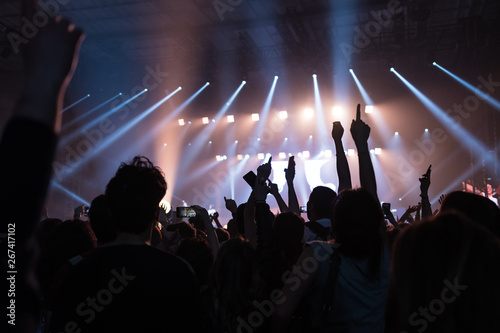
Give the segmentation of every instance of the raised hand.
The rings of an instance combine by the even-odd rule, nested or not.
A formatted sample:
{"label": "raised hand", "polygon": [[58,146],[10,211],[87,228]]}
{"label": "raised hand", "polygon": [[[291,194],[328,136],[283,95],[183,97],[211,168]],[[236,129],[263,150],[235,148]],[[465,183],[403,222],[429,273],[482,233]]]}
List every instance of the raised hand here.
{"label": "raised hand", "polygon": [[279,193],[279,189],[277,184],[273,183],[271,183],[269,187],[269,193],[270,193],[274,196],[278,195]]}
{"label": "raised hand", "polygon": [[430,180],[431,170],[431,166],[430,164],[425,174],[422,175],[422,178],[419,178],[420,184],[421,196],[426,197],[428,192],[429,187],[431,182]]}
{"label": "raised hand", "polygon": [[332,137],[334,141],[340,141],[344,133],[344,129],[340,122],[341,121],[335,121],[334,123],[333,121],[332,132]]}
{"label": "raised hand", "polygon": [[284,169],[286,181],[289,183],[293,182],[295,175],[295,166],[296,164],[294,160],[294,156],[290,156],[289,159],[288,163],[288,167],[285,169]]}
{"label": "raised hand", "polygon": [[356,116],[355,120],[352,121],[350,130],[352,137],[355,142],[355,143],[358,148],[360,144],[366,144],[369,137],[370,131],[370,127],[365,123],[361,120],[361,116],[360,105],[359,103],[357,106]]}
{"label": "raised hand", "polygon": [[225,203],[225,207],[232,213],[236,213],[237,209],[237,205],[235,201],[232,199],[228,199],[225,197],[224,196]]}
{"label": "raised hand", "polygon": [[268,179],[271,173],[272,169],[271,164],[272,157],[271,155],[267,163],[260,165],[257,170],[257,178],[261,177],[262,178],[265,180]]}
{"label": "raised hand", "polygon": [[256,182],[253,189],[253,194],[255,201],[265,201],[270,190],[266,183],[266,179],[259,177],[257,177]]}

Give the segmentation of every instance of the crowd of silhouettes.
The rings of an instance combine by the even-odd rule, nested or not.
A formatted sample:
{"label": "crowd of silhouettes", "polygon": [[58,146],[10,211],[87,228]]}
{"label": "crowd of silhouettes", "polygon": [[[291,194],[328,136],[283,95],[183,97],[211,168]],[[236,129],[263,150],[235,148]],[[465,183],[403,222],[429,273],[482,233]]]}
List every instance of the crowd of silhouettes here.
{"label": "crowd of silhouettes", "polygon": [[[271,160],[258,167],[255,183],[247,201],[238,205],[233,199],[223,198],[232,218],[224,228],[217,213],[210,216],[205,208],[193,205],[196,216],[182,220],[168,214],[159,204],[169,188],[163,172],[146,157],[138,156],[120,166],[102,194],[92,201],[87,219],[81,220],[81,208],[73,220],[39,219],[49,183],[61,119],[62,98],[76,65],[79,47],[84,35],[67,20],[57,18],[50,21],[26,47],[27,77],[24,91],[0,142],[0,153],[12,162],[0,164],[0,206],[6,224],[15,225],[17,238],[16,327],[20,332],[206,332],[223,333],[256,332],[389,332],[500,332],[500,210],[492,201],[479,195],[457,191],[441,197],[439,210],[433,214],[429,198],[431,166],[420,179],[420,198],[397,220],[380,202],[368,145],[370,127],[361,119],[360,104],[349,128],[358,153],[360,188],[352,188],[350,171],[342,143],[344,128],[338,121],[332,124],[332,137],[336,152],[336,172],[339,180],[338,193],[321,185],[311,191],[307,205],[307,221],[302,217],[294,187],[295,161],[291,156],[285,175],[288,188],[288,205],[270,180]],[[268,203],[270,193],[279,205],[279,214],[272,213]],[[24,206],[28,187],[32,204]]]}

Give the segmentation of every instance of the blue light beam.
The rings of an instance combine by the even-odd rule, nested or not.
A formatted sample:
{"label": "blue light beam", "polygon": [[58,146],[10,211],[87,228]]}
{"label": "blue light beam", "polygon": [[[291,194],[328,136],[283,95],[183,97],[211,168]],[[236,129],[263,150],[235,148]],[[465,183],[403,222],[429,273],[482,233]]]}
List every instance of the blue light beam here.
{"label": "blue light beam", "polygon": [[116,98],[122,95],[122,93],[120,93],[104,102],[81,115],[69,122],[63,125],[63,130],[64,130],[71,126],[87,117],[96,111]]}
{"label": "blue light beam", "polygon": [[74,106],[86,99],[90,97],[90,94],[88,94],[79,100],[68,106],[62,110],[63,113]]}
{"label": "blue light beam", "polygon": [[[475,87],[461,78],[452,73],[441,66],[435,62],[432,64],[447,74],[467,88],[469,90],[475,94],[479,98],[484,100],[489,104],[498,110],[500,110],[500,102],[493,98],[488,94],[480,90],[479,87],[482,87],[482,85]],[[494,89],[490,87],[492,91]]]}

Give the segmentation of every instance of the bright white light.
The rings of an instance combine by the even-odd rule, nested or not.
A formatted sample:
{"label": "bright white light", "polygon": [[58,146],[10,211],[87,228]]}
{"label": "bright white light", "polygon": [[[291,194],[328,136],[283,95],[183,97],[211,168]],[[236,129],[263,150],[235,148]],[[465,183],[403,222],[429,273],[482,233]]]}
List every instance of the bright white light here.
{"label": "bright white light", "polygon": [[373,154],[375,153],[375,150],[374,149],[370,149],[370,153]]}
{"label": "bright white light", "polygon": [[227,160],[227,156],[225,155],[223,155],[222,158],[223,160]]}
{"label": "bright white light", "polygon": [[330,158],[328,157],[332,157],[332,151],[330,150],[325,150],[325,157]]}
{"label": "bright white light", "polygon": [[159,204],[160,208],[163,208],[166,213],[168,213],[171,209],[171,205],[167,200],[163,199],[164,200],[161,200]]}
{"label": "bright white light", "polygon": [[179,126],[184,126],[185,124],[185,120],[184,119],[180,119],[178,120]]}
{"label": "bright white light", "polygon": [[313,74],[312,77],[315,78],[318,76],[315,74]]}
{"label": "bright white light", "polygon": [[288,141],[288,138],[286,136],[284,140],[287,141]]}
{"label": "bright white light", "polygon": [[258,158],[259,160],[263,160],[265,157],[266,156],[262,153],[258,153]]}
{"label": "bright white light", "polygon": [[402,198],[397,199],[400,201],[402,201]]}
{"label": "bright white light", "polygon": [[216,161],[222,161],[222,157],[220,155],[216,155]]}
{"label": "bright white light", "polygon": [[235,140],[235,143],[238,143],[238,140]]}
{"label": "bright white light", "polygon": [[432,65],[436,66],[438,64],[435,62],[433,62]]}
{"label": "bright white light", "polygon": [[380,155],[382,150],[381,148],[376,148],[374,149],[375,155]]}
{"label": "bright white light", "polygon": [[262,139],[258,138],[257,137],[257,141],[260,141]]}
{"label": "bright white light", "polygon": [[228,115],[227,118],[227,122],[229,123],[233,123],[234,121],[234,115]]}
{"label": "bright white light", "polygon": [[298,155],[298,157],[302,157],[302,152],[300,152],[296,155]]}
{"label": "bright white light", "polygon": [[307,118],[312,118],[314,115],[314,113],[313,109],[309,108],[306,108],[304,111],[304,116]]}
{"label": "bright white light", "polygon": [[212,144],[212,141],[209,141],[209,144]]}
{"label": "bright white light", "polygon": [[279,158],[281,159],[285,159],[287,157],[286,154],[287,153],[281,152],[279,154]]}
{"label": "bright white light", "polygon": [[355,150],[353,149],[348,149],[348,153],[346,153],[350,156],[354,156],[355,154]]}
{"label": "bright white light", "polygon": [[391,72],[395,72],[395,70],[392,66],[390,69]]}
{"label": "bright white light", "polygon": [[203,125],[204,124],[208,124],[209,122],[209,118],[207,117],[203,117],[202,120]]}
{"label": "bright white light", "polygon": [[252,120],[255,121],[259,121],[260,118],[258,113],[253,113],[252,116]]}
{"label": "bright white light", "polygon": [[288,117],[287,111],[280,111],[279,114],[279,118],[282,119],[287,119]]}
{"label": "bright white light", "polygon": [[340,106],[334,106],[332,110],[333,110],[333,115],[337,116],[341,114],[343,110],[344,109]]}
{"label": "bright white light", "polygon": [[373,111],[374,107],[371,105],[366,105],[365,108],[365,113],[373,113]]}
{"label": "bright white light", "polygon": [[393,212],[393,213],[398,211],[396,210],[398,209],[392,209],[391,212]]}
{"label": "bright white light", "polygon": [[249,156],[251,155],[247,154],[245,155],[245,159],[247,159],[251,157]]}
{"label": "bright white light", "polygon": [[206,82],[205,86],[206,84],[206,86],[210,85],[210,82]]}
{"label": "bright white light", "polygon": [[311,135],[310,134],[309,139],[312,139],[314,137]]}
{"label": "bright white light", "polygon": [[425,131],[426,133],[430,131],[426,128]]}
{"label": "bright white light", "polygon": [[396,131],[395,134],[397,137],[399,134],[399,132]]}
{"label": "bright white light", "polygon": [[237,159],[241,161],[242,159],[243,161],[243,155],[242,154],[238,154],[237,157]]}
{"label": "bright white light", "polygon": [[308,151],[303,151],[302,153],[302,157],[306,159],[310,157],[310,152]]}
{"label": "bright white light", "polygon": [[163,146],[166,147],[167,145],[167,143],[164,143]]}
{"label": "bright white light", "polygon": [[353,73],[353,69],[349,69],[349,72]]}
{"label": "bright white light", "polygon": [[278,79],[278,78],[277,74],[275,77],[274,75],[274,79]]}

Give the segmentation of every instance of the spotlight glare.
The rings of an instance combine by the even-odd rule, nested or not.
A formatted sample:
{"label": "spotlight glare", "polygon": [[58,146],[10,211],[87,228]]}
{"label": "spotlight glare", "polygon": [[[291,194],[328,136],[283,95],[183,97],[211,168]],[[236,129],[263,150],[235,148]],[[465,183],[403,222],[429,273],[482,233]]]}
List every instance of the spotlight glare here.
{"label": "spotlight glare", "polygon": [[227,122],[229,123],[233,123],[235,121],[234,116],[235,115],[228,115],[227,118]]}
{"label": "spotlight glare", "polygon": [[148,90],[146,87],[143,91],[147,92]]}
{"label": "spotlight glare", "polygon": [[296,155],[298,155],[298,157],[302,157],[302,152],[300,152]]}
{"label": "spotlight glare", "polygon": [[302,153],[302,157],[306,159],[310,157],[310,152],[308,151],[303,151]]}
{"label": "spotlight glare", "polygon": [[425,131],[426,133],[429,132],[428,128],[426,128]]}
{"label": "spotlight glare", "polygon": [[347,154],[350,156],[354,156],[355,154],[355,150],[353,149],[348,149]]}
{"label": "spotlight glare", "polygon": [[182,87],[180,86],[176,89],[178,90],[182,90]]}
{"label": "spotlight glare", "polygon": [[435,62],[433,62],[432,65],[436,66],[438,64]]}
{"label": "spotlight glare", "polygon": [[340,106],[334,106],[332,110],[333,110],[333,114],[336,116],[340,115],[342,112],[343,108]]}
{"label": "spotlight glare", "polygon": [[373,154],[375,153],[375,150],[374,149],[370,149],[370,153]]}
{"label": "spotlight glare", "polygon": [[227,155],[223,155],[222,158],[223,160],[227,160]]}
{"label": "spotlight glare", "polygon": [[382,150],[381,148],[375,148],[374,151],[375,155],[380,155]]}
{"label": "spotlight glare", "polygon": [[263,160],[265,157],[266,156],[262,153],[258,153],[258,158],[259,160]]}
{"label": "spotlight glare", "polygon": [[353,69],[349,69],[349,72],[353,73]]}
{"label": "spotlight glare", "polygon": [[258,113],[253,113],[252,116],[251,115],[253,121],[259,121],[260,117]]}
{"label": "spotlight glare", "polygon": [[288,118],[287,111],[280,111],[279,114],[279,118],[282,119],[286,119]]}
{"label": "spotlight glare", "polygon": [[310,134],[309,139],[312,139],[314,137],[311,135]]}
{"label": "spotlight glare", "polygon": [[242,84],[246,84],[247,83],[244,79],[242,82]]}
{"label": "spotlight glare", "polygon": [[373,111],[374,107],[371,105],[366,105],[365,108],[365,113],[373,113]]}
{"label": "spotlight glare", "polygon": [[390,70],[391,72],[395,72],[395,71],[394,67],[391,67]]}
{"label": "spotlight glare", "polygon": [[210,144],[212,144],[212,141],[207,142]]}
{"label": "spotlight glare", "polygon": [[235,143],[238,143],[238,140],[235,140]]}
{"label": "spotlight glare", "polygon": [[402,201],[402,198],[397,199],[400,201]]}
{"label": "spotlight glare", "polygon": [[206,86],[210,85],[210,82],[206,82],[205,86],[206,84]]}
{"label": "spotlight glare", "polygon": [[238,154],[237,157],[237,159],[241,161],[242,159],[243,161],[243,155],[242,154]]}
{"label": "spotlight glare", "polygon": [[326,158],[332,157],[332,150],[325,150],[324,155]]}
{"label": "spotlight glare", "polygon": [[286,157],[286,153],[282,152],[279,153],[279,158],[281,159],[285,159]]}
{"label": "spotlight glare", "polygon": [[260,141],[262,139],[258,138],[257,137],[257,141]]}
{"label": "spotlight glare", "polygon": [[313,74],[312,77],[315,78],[318,76],[315,74]]}
{"label": "spotlight glare", "polygon": [[179,126],[184,126],[185,124],[185,120],[184,119],[180,119],[178,120]]}
{"label": "spotlight glare", "polygon": [[287,141],[288,141],[288,138],[286,136],[284,140]]}
{"label": "spotlight glare", "polygon": [[245,156],[246,159],[250,158],[250,156],[251,155],[247,154]]}
{"label": "spotlight glare", "polygon": [[209,122],[209,118],[207,117],[203,117],[202,120],[203,125],[204,124],[208,124]]}
{"label": "spotlight glare", "polygon": [[167,143],[164,143],[163,145],[164,147],[167,146]]}
{"label": "spotlight glare", "polygon": [[277,74],[275,77],[274,75],[274,79],[278,79],[278,78]]}
{"label": "spotlight glare", "polygon": [[397,137],[399,134],[399,132],[396,131],[395,134]]}
{"label": "spotlight glare", "polygon": [[304,111],[304,116],[307,118],[312,118],[314,114],[314,113],[313,109],[309,108],[306,108]]}
{"label": "spotlight glare", "polygon": [[216,161],[222,161],[222,157],[220,155],[216,155]]}

